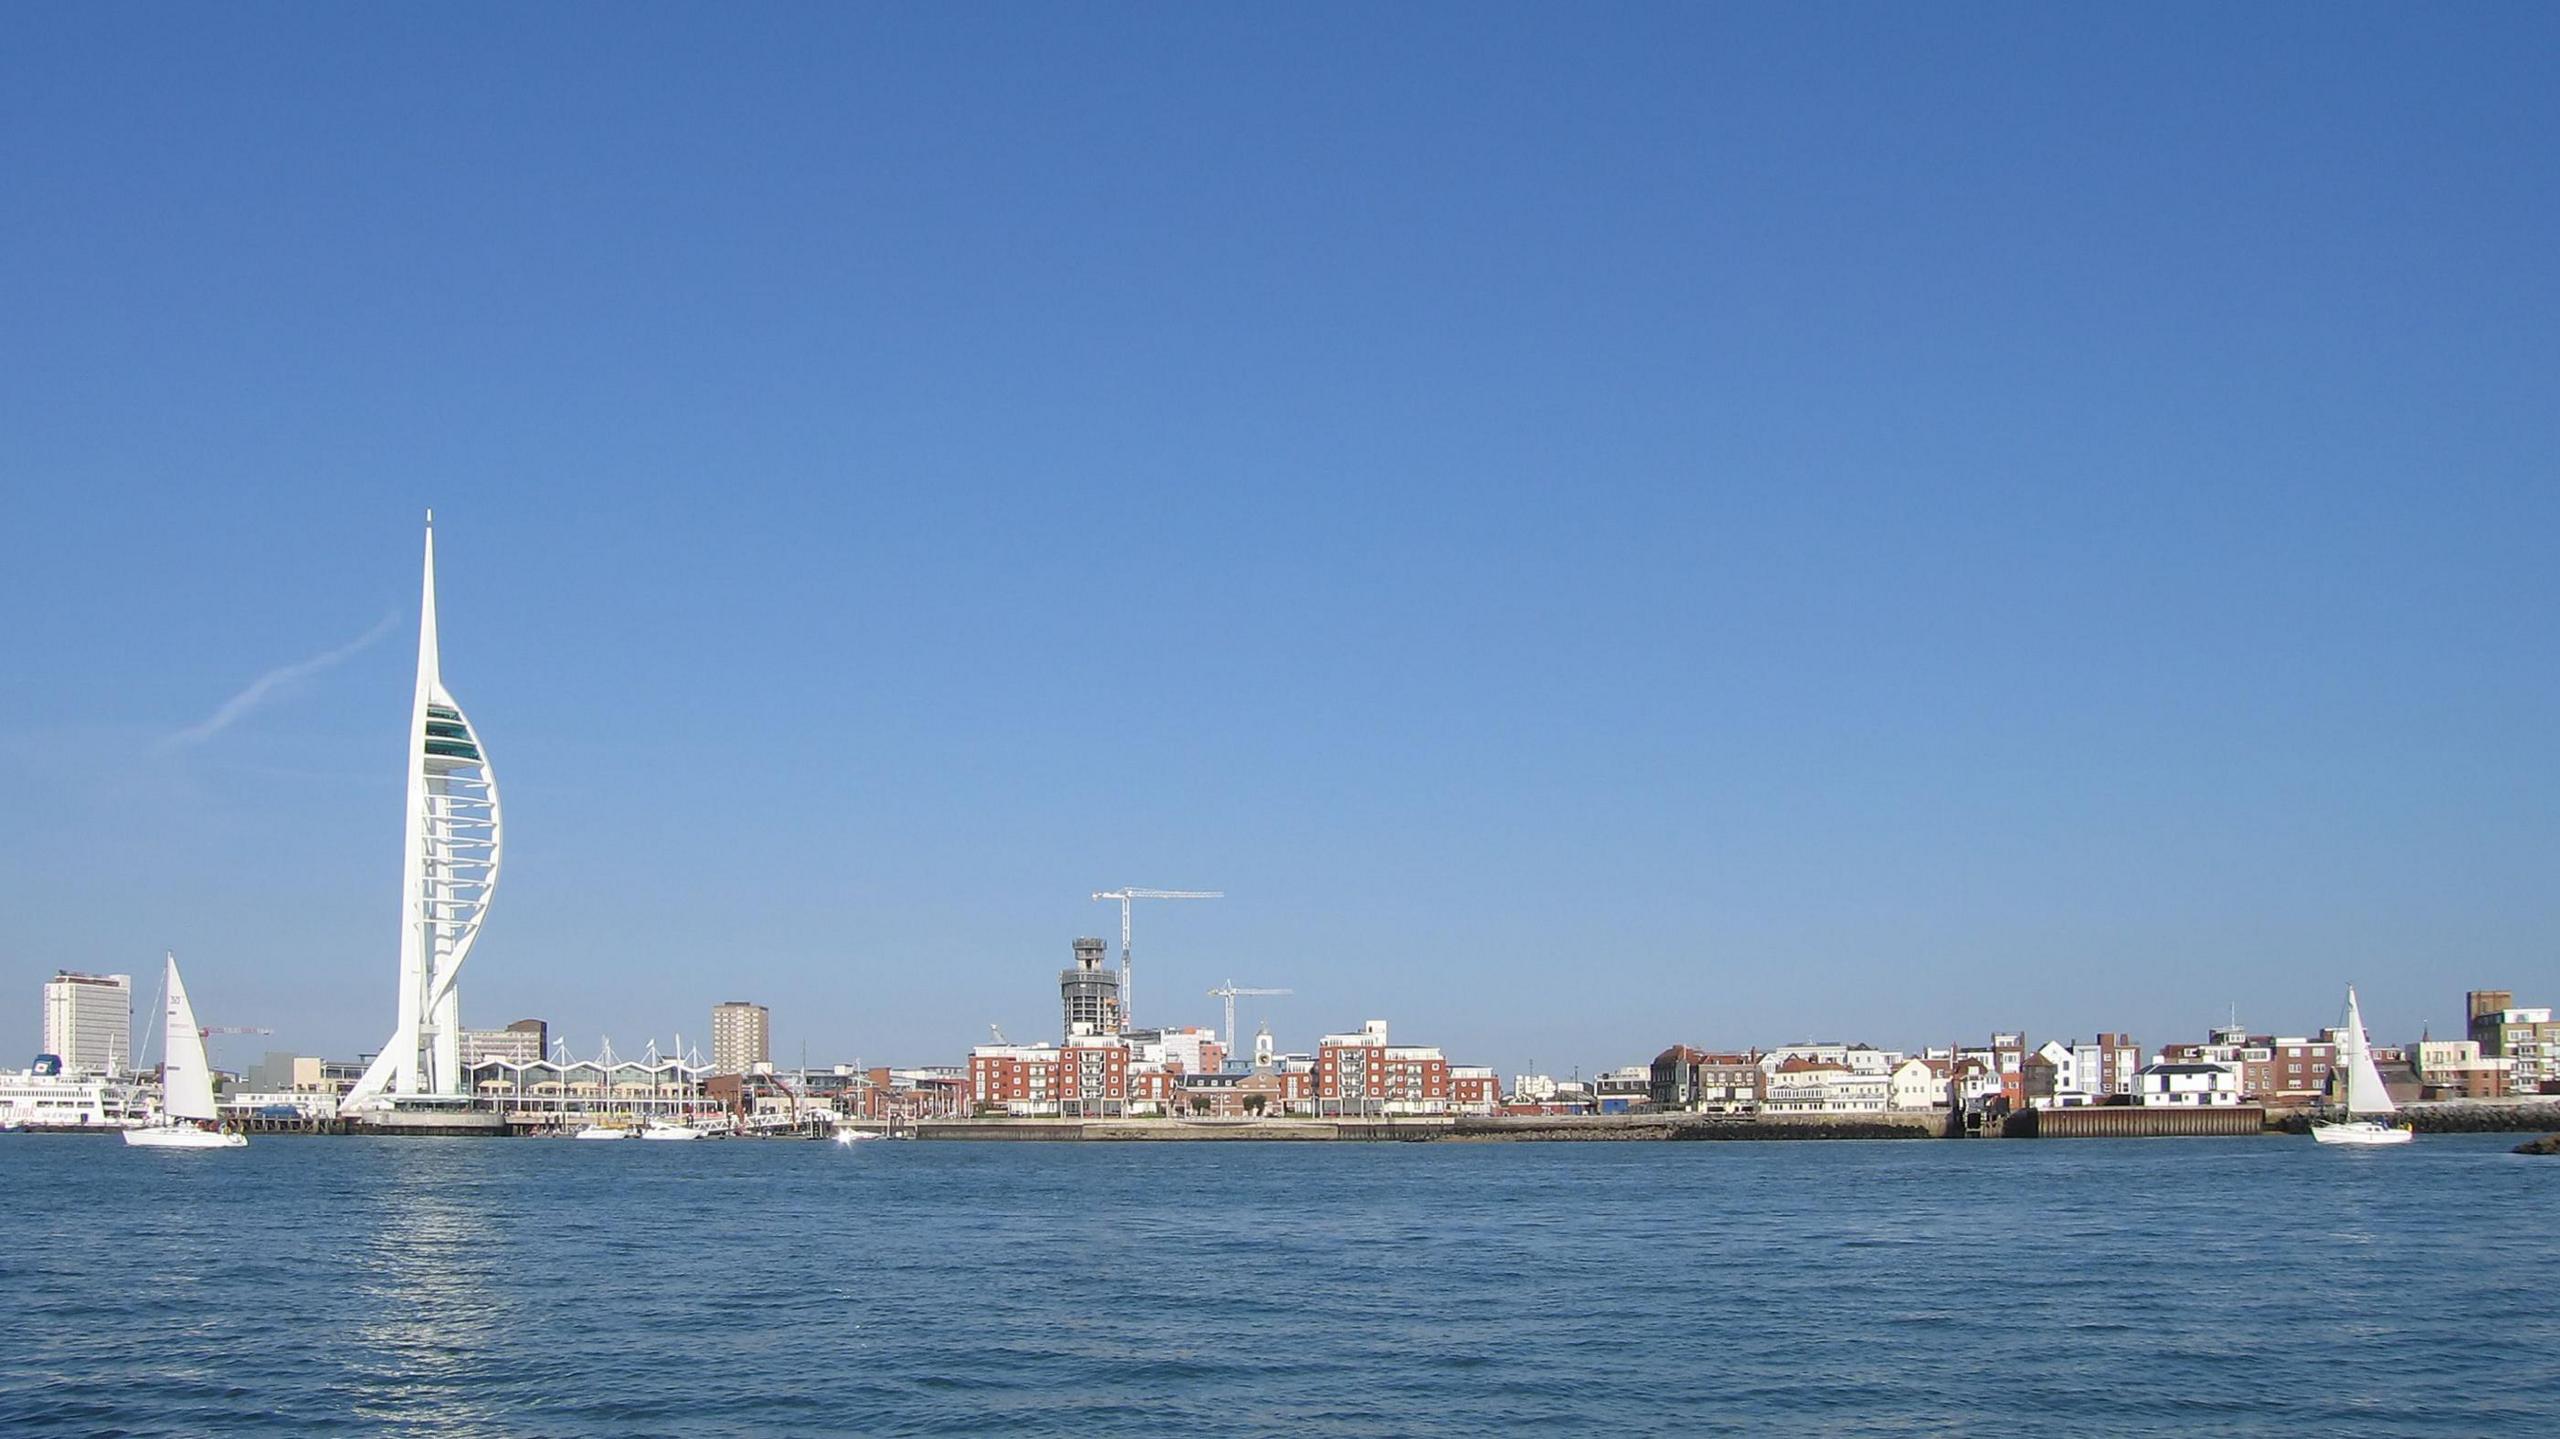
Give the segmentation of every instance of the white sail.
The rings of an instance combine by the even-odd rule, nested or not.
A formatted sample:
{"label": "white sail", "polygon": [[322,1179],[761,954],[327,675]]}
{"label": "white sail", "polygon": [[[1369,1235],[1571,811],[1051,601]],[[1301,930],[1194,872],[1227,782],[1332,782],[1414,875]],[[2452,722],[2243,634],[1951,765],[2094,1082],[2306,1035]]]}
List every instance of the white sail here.
{"label": "white sail", "polygon": [[2372,1056],[2354,989],[2348,988],[2346,1017],[2337,1060],[2345,1076],[2344,1108],[2352,1116],[2388,1115],[2397,1112]]}
{"label": "white sail", "polygon": [[171,1120],[211,1122],[217,1118],[213,1084],[205,1045],[173,955],[168,958],[166,977],[167,999],[163,1054],[163,1111]]}

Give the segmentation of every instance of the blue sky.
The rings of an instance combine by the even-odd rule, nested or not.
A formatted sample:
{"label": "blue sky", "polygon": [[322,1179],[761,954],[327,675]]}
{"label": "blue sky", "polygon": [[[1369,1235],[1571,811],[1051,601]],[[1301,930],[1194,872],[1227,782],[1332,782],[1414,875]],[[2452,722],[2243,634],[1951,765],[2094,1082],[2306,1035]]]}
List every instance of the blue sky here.
{"label": "blue sky", "polygon": [[[2153,1046],[2225,1015],[2293,1033],[2333,1021],[2350,978],[2385,1035],[2455,1029],[2470,984],[2560,1003],[2560,688],[2552,663],[2560,505],[2560,101],[2550,9],[1807,7],[554,7],[12,9],[0,18],[0,608],[0,1048],[34,1049],[39,981],[57,967],[136,970],[176,947],[206,1022],[273,1025],[276,1047],[349,1054],[388,1033],[419,511],[438,509],[446,677],[487,737],[509,805],[507,875],[463,989],[468,1023],[542,1015],[580,1046],[704,1032],[715,999],[771,1003],[781,1058],[952,1061],[992,1023],[1047,1034],[1070,938],[1117,922],[1087,892],[1124,883],[1230,891],[1140,914],[1140,1017],[1211,1022],[1218,979],[1296,988],[1261,1010],[1287,1045],[1370,1017],[1505,1070],[1624,1064],[1668,1044],[2129,1030]],[[193,736],[262,676],[349,649]]]}

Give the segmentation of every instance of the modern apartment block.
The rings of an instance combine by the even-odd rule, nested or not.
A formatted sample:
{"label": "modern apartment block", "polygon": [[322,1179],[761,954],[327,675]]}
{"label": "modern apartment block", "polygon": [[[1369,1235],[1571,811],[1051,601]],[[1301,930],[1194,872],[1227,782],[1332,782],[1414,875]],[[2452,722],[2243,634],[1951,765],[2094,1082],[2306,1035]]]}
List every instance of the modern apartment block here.
{"label": "modern apartment block", "polygon": [[1392,1045],[1386,1020],[1369,1020],[1358,1032],[1325,1036],[1319,1043],[1315,1073],[1315,1102],[1318,1115],[1382,1116],[1447,1113],[1451,1102],[1450,1065],[1437,1047]]}
{"label": "modern apartment block", "polygon": [[712,1007],[712,1072],[716,1074],[744,1074],[771,1063],[770,1013],[766,1006],[742,1001],[729,1001]]}
{"label": "modern apartment block", "polygon": [[67,1074],[116,1074],[130,1070],[135,1062],[132,1044],[132,979],[128,974],[92,975],[63,970],[45,983],[43,994],[43,1052],[57,1056]]}
{"label": "modern apartment block", "polygon": [[2466,994],[2470,1038],[2478,1044],[2480,1058],[2511,1060],[2506,1077],[2512,1093],[2521,1095],[2560,1092],[2560,1023],[2551,1007],[2515,1007],[2512,992],[2482,990]]}
{"label": "modern apartment block", "polygon": [[2026,1102],[2033,1107],[2068,1107],[2129,1101],[2134,1093],[2136,1077],[2144,1062],[2138,1045],[2127,1035],[2102,1032],[2092,1041],[2046,1041],[2022,1061]]}

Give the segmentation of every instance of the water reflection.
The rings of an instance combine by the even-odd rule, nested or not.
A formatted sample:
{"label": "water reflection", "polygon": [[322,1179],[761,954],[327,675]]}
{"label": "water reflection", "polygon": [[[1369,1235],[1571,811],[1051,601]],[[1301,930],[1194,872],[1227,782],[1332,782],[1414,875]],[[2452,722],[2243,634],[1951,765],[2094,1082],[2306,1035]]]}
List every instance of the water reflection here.
{"label": "water reflection", "polygon": [[505,1226],[464,1147],[503,1140],[383,1141],[380,1190],[364,1206],[369,1223],[349,1249],[353,1285],[363,1316],[348,1352],[355,1414],[368,1422],[466,1439],[506,1435],[490,1363],[494,1338],[511,1332],[511,1299],[498,1271]]}

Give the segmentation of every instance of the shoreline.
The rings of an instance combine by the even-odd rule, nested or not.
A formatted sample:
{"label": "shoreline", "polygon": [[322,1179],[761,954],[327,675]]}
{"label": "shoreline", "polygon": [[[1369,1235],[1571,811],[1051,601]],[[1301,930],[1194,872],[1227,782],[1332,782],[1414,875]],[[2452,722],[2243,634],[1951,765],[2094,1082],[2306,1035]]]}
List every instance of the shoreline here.
{"label": "shoreline", "polygon": [[[2068,1109],[2019,1111],[1967,1133],[1961,1116],[1945,1111],[1884,1111],[1857,1115],[1661,1114],[1603,1115],[1213,1118],[1197,1117],[1041,1118],[996,1117],[928,1119],[913,1124],[910,1137],[924,1141],[1134,1143],[1197,1142],[1497,1143],[1808,1142],[1848,1140],[2141,1138],[2302,1136],[2309,1131],[2308,1108],[2087,1106]],[[2560,1097],[2525,1101],[2440,1101],[2407,1106],[2401,1111],[2420,1134],[2487,1133],[2560,1134]],[[413,1126],[350,1125],[340,1122],[252,1130],[267,1135],[430,1137],[537,1137],[496,1123]],[[116,1135],[122,1130],[109,1126],[27,1126],[15,1132],[33,1135]],[[724,1137],[824,1139],[822,1133]]]}

